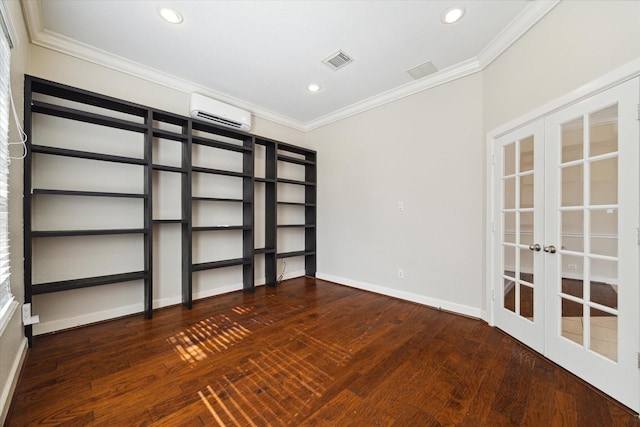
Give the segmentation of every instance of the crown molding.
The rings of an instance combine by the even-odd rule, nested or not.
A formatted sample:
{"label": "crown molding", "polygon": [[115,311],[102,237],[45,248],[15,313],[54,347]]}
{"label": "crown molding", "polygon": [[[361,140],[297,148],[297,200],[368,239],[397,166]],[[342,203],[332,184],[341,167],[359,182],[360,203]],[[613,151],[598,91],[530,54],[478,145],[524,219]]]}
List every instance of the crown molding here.
{"label": "crown molding", "polygon": [[77,41],[46,29],[42,15],[41,0],[22,0],[23,11],[31,43],[55,51],[176,90],[187,93],[197,92],[252,112],[256,116],[304,132],[312,130],[374,108],[435,87],[483,70],[562,0],[539,0],[531,3],[476,57],[442,70],[423,78],[360,101],[308,122],[302,122],[182,78],[144,65]]}
{"label": "crown molding", "polygon": [[320,127],[346,118],[409,96],[444,84],[475,73],[481,70],[480,66],[476,58],[469,60],[440,71],[417,81],[413,81],[401,86],[374,96],[341,109],[306,123],[306,131],[312,130]]}
{"label": "crown molding", "polygon": [[561,0],[540,0],[533,1],[506,27],[478,54],[477,59],[480,65],[481,69],[484,69],[496,59],[550,11],[559,4]]}

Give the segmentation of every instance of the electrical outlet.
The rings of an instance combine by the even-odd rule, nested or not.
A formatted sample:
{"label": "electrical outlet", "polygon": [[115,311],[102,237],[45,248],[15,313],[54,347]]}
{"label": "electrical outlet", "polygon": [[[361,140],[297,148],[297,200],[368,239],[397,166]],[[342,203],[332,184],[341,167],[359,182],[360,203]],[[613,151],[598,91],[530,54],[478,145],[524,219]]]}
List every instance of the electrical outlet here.
{"label": "electrical outlet", "polygon": [[397,203],[397,211],[404,211],[404,202],[400,201],[398,202]]}
{"label": "electrical outlet", "polygon": [[397,274],[398,278],[400,279],[404,279],[404,270],[402,269],[398,269]]}
{"label": "electrical outlet", "polygon": [[568,269],[571,270],[577,270],[577,265],[575,264],[568,264]]}

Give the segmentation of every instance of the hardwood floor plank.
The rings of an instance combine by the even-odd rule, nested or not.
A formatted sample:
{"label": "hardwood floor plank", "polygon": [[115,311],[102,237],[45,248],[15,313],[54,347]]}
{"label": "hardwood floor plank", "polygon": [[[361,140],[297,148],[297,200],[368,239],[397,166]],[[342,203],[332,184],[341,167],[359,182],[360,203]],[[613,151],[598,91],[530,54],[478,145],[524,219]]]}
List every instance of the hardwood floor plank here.
{"label": "hardwood floor plank", "polygon": [[600,394],[570,374],[486,323],[415,304],[310,278],[300,278],[283,282],[278,288],[259,287],[254,294],[235,292],[197,301],[191,311],[179,306],[157,310],[152,320],[131,316],[54,334],[35,337],[8,414],[6,426],[52,425],[113,426],[438,426],[442,425],[473,426],[529,425],[534,426],[640,426],[640,421],[627,409]]}

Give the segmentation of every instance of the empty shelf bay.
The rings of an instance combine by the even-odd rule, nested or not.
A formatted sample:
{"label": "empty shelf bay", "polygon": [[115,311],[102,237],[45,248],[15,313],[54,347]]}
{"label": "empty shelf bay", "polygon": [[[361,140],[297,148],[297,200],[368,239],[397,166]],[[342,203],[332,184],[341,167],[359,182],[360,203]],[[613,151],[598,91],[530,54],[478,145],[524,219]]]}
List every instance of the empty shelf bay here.
{"label": "empty shelf bay", "polygon": [[38,101],[32,101],[31,111],[35,113],[41,113],[54,116],[94,124],[136,132],[144,132],[148,129],[144,123],[138,123],[94,113],[82,111],[70,108]]}
{"label": "empty shelf bay", "polygon": [[192,143],[201,145],[233,151],[240,152],[248,152],[253,151],[251,147],[224,142],[196,136],[192,136]]}
{"label": "empty shelf bay", "polygon": [[296,164],[305,165],[315,165],[315,162],[313,161],[300,158],[293,157],[280,154],[277,156],[277,160]]}

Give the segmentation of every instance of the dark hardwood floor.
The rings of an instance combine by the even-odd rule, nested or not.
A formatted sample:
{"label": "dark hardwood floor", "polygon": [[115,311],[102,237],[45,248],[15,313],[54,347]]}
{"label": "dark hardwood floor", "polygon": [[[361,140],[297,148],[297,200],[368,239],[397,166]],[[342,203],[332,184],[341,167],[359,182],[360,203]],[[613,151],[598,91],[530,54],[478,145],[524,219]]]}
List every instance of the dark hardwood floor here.
{"label": "dark hardwood floor", "polygon": [[254,295],[236,292],[195,302],[193,311],[178,306],[155,311],[153,321],[133,316],[50,335],[34,337],[34,348],[29,351],[6,425],[117,426],[479,426],[523,425],[532,426],[640,426],[640,420],[635,415],[505,334],[479,321],[414,304],[309,278],[284,281],[278,289],[259,287]]}

